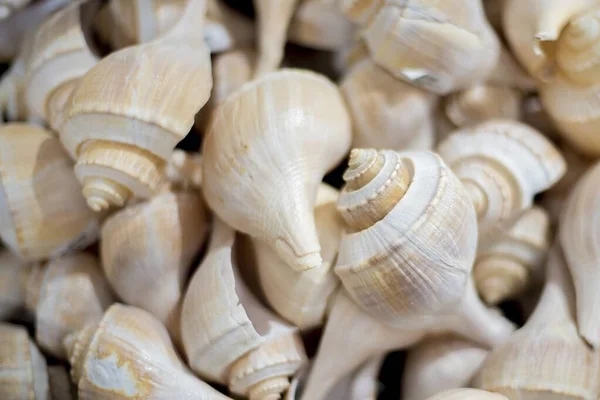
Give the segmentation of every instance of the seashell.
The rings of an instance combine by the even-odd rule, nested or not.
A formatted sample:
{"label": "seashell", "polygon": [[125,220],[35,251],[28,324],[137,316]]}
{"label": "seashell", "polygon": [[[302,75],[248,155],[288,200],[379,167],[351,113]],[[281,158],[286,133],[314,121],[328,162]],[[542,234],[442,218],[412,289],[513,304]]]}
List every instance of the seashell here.
{"label": "seashell", "polygon": [[[49,17],[42,23],[34,37],[27,67],[27,83],[26,87],[27,105],[30,111],[35,117],[48,122],[53,131],[59,132],[64,122],[64,110],[68,100],[76,85],[78,80],[97,63],[98,59],[92,52],[87,44],[82,25],[83,2],[76,1]],[[98,4],[92,2],[87,4]]]}
{"label": "seashell", "polygon": [[452,91],[470,86],[474,82],[483,81],[495,67],[500,53],[500,43],[493,29],[486,20],[481,0],[457,0],[441,2],[434,0],[424,0],[417,2],[386,2],[363,32],[363,37],[373,60],[392,75],[419,87],[441,94],[447,94]]}
{"label": "seashell", "polygon": [[288,377],[293,375],[307,360],[298,329],[284,322],[259,303],[242,281],[232,251],[236,232],[216,218],[207,255],[192,278],[183,302],[181,328],[184,349],[191,367],[197,374],[210,381],[226,384],[234,394],[254,400],[266,400],[277,399],[289,386]]}
{"label": "seashell", "polygon": [[574,16],[597,3],[596,0],[575,0],[566,2],[562,0],[506,0],[503,15],[503,21],[504,33],[514,55],[525,69],[535,78],[546,80],[551,79],[555,71],[554,62],[554,54],[556,43],[563,29]]}
{"label": "seashell", "polygon": [[522,94],[517,90],[509,87],[495,86],[487,84],[475,84],[475,85],[461,91],[450,94],[445,100],[445,111],[448,117],[453,124],[458,127],[465,127],[487,121],[491,119],[502,118],[518,120],[521,112],[521,108]]}
{"label": "seashell", "polygon": [[49,400],[48,376],[46,361],[34,343],[29,337],[26,329],[21,326],[4,323],[0,323],[0,398],[7,400],[19,400],[23,399],[44,400]]}
{"label": "seashell", "polygon": [[37,26],[50,14],[66,4],[71,0],[45,0],[47,1],[36,2],[23,9],[10,15],[10,18],[5,18],[1,21],[0,28],[0,62],[4,63],[9,61],[20,52],[26,35],[31,35]]}
{"label": "seashell", "polygon": [[460,388],[458,389],[453,389],[440,393],[428,398],[427,400],[508,400],[508,398],[500,394],[486,391],[482,390],[466,388]]}
{"label": "seashell", "polygon": [[598,218],[600,214],[600,191],[598,187],[598,180],[600,176],[600,164],[596,163],[588,169],[571,190],[562,211],[559,234],[565,258],[573,280],[577,302],[577,323],[580,336],[596,349],[600,346],[600,316],[597,311],[600,304],[600,297],[596,286],[600,280],[600,276],[597,265],[600,258],[600,248],[598,244]]}
{"label": "seashell", "polygon": [[473,271],[474,278],[479,294],[487,304],[495,305],[505,300],[514,298],[524,293],[534,282],[541,281],[543,276],[543,266],[549,246],[550,224],[549,216],[542,208],[534,206],[523,213],[511,228],[488,248],[478,254]]}
{"label": "seashell", "polygon": [[467,386],[486,358],[488,351],[476,344],[453,335],[443,335],[430,337],[409,350],[405,364],[402,379],[402,400],[422,400],[441,392]]}
{"label": "seashell", "polygon": [[252,45],[255,38],[254,25],[250,19],[230,8],[221,0],[207,0],[207,8],[206,21],[203,28],[204,37],[211,52],[222,52]]}
{"label": "seashell", "polygon": [[148,201],[127,207],[108,218],[103,226],[101,236],[101,251],[104,271],[115,292],[127,303],[143,309],[151,313],[167,327],[176,344],[180,338],[180,311],[185,282],[194,258],[204,242],[208,232],[208,214],[204,207],[200,193],[192,191],[166,191]]}
{"label": "seashell", "polygon": [[489,354],[475,382],[476,387],[500,393],[512,399],[596,399],[599,392],[599,386],[597,378],[600,364],[598,353],[589,348],[578,334],[574,318],[574,301],[572,284],[559,246],[554,246],[550,253],[547,269],[546,284],[541,298],[533,314],[522,328],[515,332],[506,343],[497,347]]}
{"label": "seashell", "polygon": [[101,270],[98,260],[92,255],[85,253],[79,253],[72,255],[60,257],[51,261],[45,266],[36,266],[30,270],[26,285],[26,305],[29,311],[35,316],[36,334],[36,340],[41,348],[56,358],[65,359],[66,355],[63,345],[64,338],[69,334],[82,328],[88,323],[98,321],[104,312],[114,301],[112,292]]}
{"label": "seashell", "polygon": [[69,356],[71,367],[71,376],[78,388],[78,394],[80,399],[109,399],[114,400],[140,398],[151,400],[161,400],[174,399],[231,400],[194,376],[179,358],[164,326],[153,316],[147,312],[136,307],[114,304],[107,310],[99,323],[87,325],[84,329],[66,338],[65,343]]}
{"label": "seashell", "polygon": [[0,21],[9,17],[14,13],[19,10],[26,7],[33,0],[0,0]]}
{"label": "seashell", "polygon": [[86,247],[97,239],[99,228],[98,216],[89,210],[81,194],[81,189],[73,173],[71,161],[60,145],[59,141],[47,131],[36,126],[19,123],[3,125],[0,129],[0,225],[0,235],[6,246],[24,261],[38,261]]}
{"label": "seashell", "polygon": [[318,186],[325,174],[339,163],[349,149],[351,138],[350,121],[340,94],[331,82],[316,74],[297,70],[284,70],[269,74],[244,86],[225,100],[215,111],[210,129],[203,145],[203,186],[205,198],[212,210],[229,225],[242,232],[270,244],[287,264],[295,270],[305,270],[318,267],[323,263],[312,211]]}
{"label": "seashell", "polygon": [[297,8],[292,18],[288,31],[288,40],[300,45],[321,50],[332,51],[339,49],[347,43],[353,34],[353,25],[344,15],[341,11],[340,6],[341,0],[300,0]]}
{"label": "seashell", "polygon": [[24,311],[25,299],[24,283],[27,279],[30,267],[20,260],[7,249],[0,249],[0,321],[10,319],[20,314]]}
{"label": "seashell", "polygon": [[438,96],[397,79],[373,63],[369,58],[354,65],[347,75],[343,79],[340,85],[353,121],[353,148],[381,148],[397,150],[426,150],[433,148],[434,130],[432,119],[433,110]]}
{"label": "seashell", "polygon": [[318,191],[314,211],[314,217],[322,251],[323,264],[319,267],[312,270],[299,272],[286,267],[284,262],[269,245],[258,240],[253,240],[260,285],[270,306],[281,316],[302,330],[305,331],[317,328],[323,324],[328,303],[338,286],[339,280],[333,272],[333,265],[336,259],[343,228],[343,224],[337,213],[335,204],[339,195],[339,191],[326,184],[322,183]]}
{"label": "seashell", "polygon": [[72,384],[67,369],[61,365],[55,365],[53,366],[48,366],[48,378],[50,398],[52,400],[72,400],[76,398],[76,388]]}
{"label": "seashell", "polygon": [[566,168],[565,161],[553,144],[537,131],[520,122],[507,120],[492,120],[472,127],[456,131],[438,145],[437,151],[462,182],[472,200],[478,217],[480,249],[487,247],[493,239],[515,222],[516,218],[525,210],[531,207],[535,195],[549,188],[561,178]]}
{"label": "seashell", "polygon": [[[526,92],[532,92],[537,90],[537,82],[524,70],[513,56],[510,50],[502,44],[501,44],[499,57],[494,68],[486,80],[487,83],[498,86],[504,86],[514,88]],[[493,0],[488,3],[501,3],[507,0]]]}
{"label": "seashell", "polygon": [[[60,136],[63,145],[76,160],[75,172],[83,187],[83,193],[91,209],[98,211],[114,206],[122,207],[129,197],[148,198],[157,192],[164,177],[164,167],[174,147],[190,130],[195,115],[208,99],[212,83],[209,54],[198,26],[205,9],[205,0],[190,0],[182,17],[168,33],[151,42],[122,49],[104,58],[81,78],[71,96]],[[157,82],[153,86],[145,83],[148,79]]]}
{"label": "seashell", "polygon": [[427,318],[459,303],[463,295],[475,255],[477,239],[477,228],[474,211],[466,191],[455,176],[437,155],[427,152],[401,152],[354,149],[350,156],[349,166],[343,177],[346,182],[338,201],[338,210],[352,232],[343,236],[335,271],[354,300],[371,315],[387,323],[405,326],[408,320]]}
{"label": "seashell", "polygon": [[255,77],[259,77],[277,69],[283,58],[288,28],[299,0],[253,0],[254,7],[256,11],[258,27],[257,36],[257,46],[259,54],[255,70]]}
{"label": "seashell", "polygon": [[340,75],[346,75],[356,64],[369,58],[369,52],[361,37],[355,32],[353,38],[335,52],[334,65]]}
{"label": "seashell", "polygon": [[375,356],[357,370],[352,377],[350,388],[350,400],[376,400],[379,393],[379,386],[378,375],[384,361],[385,356]]}
{"label": "seashell", "polygon": [[191,188],[200,189],[202,184],[202,171],[201,162],[202,158],[200,153],[191,153],[178,149],[174,149],[166,169],[167,178],[174,189],[179,190],[185,190]]}
{"label": "seashell", "polygon": [[597,158],[600,154],[600,144],[598,132],[600,125],[600,105],[597,99],[600,85],[580,85],[571,83],[559,73],[552,82],[540,86],[540,98],[545,110],[552,120],[558,130],[558,134],[579,152],[589,157]]}

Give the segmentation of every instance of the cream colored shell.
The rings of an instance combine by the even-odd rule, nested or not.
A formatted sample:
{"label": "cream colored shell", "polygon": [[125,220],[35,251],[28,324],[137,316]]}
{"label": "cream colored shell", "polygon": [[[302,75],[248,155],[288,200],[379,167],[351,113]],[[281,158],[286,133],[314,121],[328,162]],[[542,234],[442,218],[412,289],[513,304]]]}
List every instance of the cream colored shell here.
{"label": "cream colored shell", "polygon": [[99,323],[89,325],[78,333],[67,338],[65,344],[69,354],[72,377],[78,388],[79,399],[116,400],[138,398],[152,400],[169,400],[173,399],[186,400],[232,400],[200,380],[183,364],[174,347],[165,328],[157,319],[147,312],[134,307],[115,304],[107,310]]}
{"label": "cream colored shell", "polygon": [[343,14],[340,8],[341,0],[300,0],[292,19],[288,31],[288,40],[304,46],[321,50],[327,50],[331,51],[339,49],[346,44],[352,36],[353,32],[353,25]]}
{"label": "cream colored shell", "polygon": [[20,260],[7,249],[0,249],[0,321],[10,319],[16,317],[24,311],[25,301],[25,284],[30,267]]}
{"label": "cream colored shell", "polygon": [[488,248],[478,253],[473,272],[474,279],[479,293],[488,304],[495,305],[505,300],[515,298],[523,293],[537,282],[541,282],[543,275],[543,267],[549,246],[550,226],[550,219],[546,211],[540,207],[534,206],[523,213],[511,228]]}
{"label": "cream colored shell", "polygon": [[425,90],[417,88],[394,77],[373,63],[369,58],[354,65],[339,84],[347,104],[353,123],[353,148],[376,148],[396,150],[427,150],[433,148],[434,130],[432,116],[437,96]]}
{"label": "cream colored shell", "polygon": [[168,328],[175,342],[179,341],[180,309],[186,281],[193,260],[202,247],[208,232],[208,214],[204,207],[201,195],[194,191],[166,191],[146,202],[133,205],[114,214],[105,221],[101,235],[101,251],[104,271],[113,288],[120,297],[129,304],[149,311]]}
{"label": "cream colored shell", "polygon": [[547,268],[547,276],[545,288],[536,308],[524,327],[520,329],[504,344],[494,349],[487,358],[476,382],[477,387],[501,393],[512,399],[594,399],[598,397],[600,385],[597,378],[599,373],[600,357],[584,341],[578,334],[575,322],[573,287],[559,246],[555,245],[551,251]]}
{"label": "cream colored shell", "polygon": [[453,389],[434,395],[425,400],[509,400],[508,398],[500,394],[476,389],[464,388],[458,389]]}
{"label": "cream colored shell", "polygon": [[323,264],[319,267],[309,271],[298,272],[286,267],[284,261],[280,259],[272,248],[259,240],[253,240],[259,279],[261,287],[270,306],[280,315],[302,330],[309,330],[317,328],[323,324],[328,303],[339,283],[337,276],[333,272],[333,265],[337,256],[343,227],[343,223],[336,210],[336,202],[340,192],[328,185],[322,183],[319,189],[314,210],[314,217],[322,251]]}
{"label": "cream colored shell", "polygon": [[100,264],[95,257],[87,253],[78,253],[73,255],[60,257],[51,261],[47,265],[34,267],[30,272],[26,287],[26,303],[30,312],[35,315],[36,341],[42,349],[58,359],[66,359],[66,354],[63,344],[64,338],[69,334],[82,328],[88,323],[97,321],[101,318],[105,310],[115,301],[108,282],[102,273]]}
{"label": "cream colored shell", "polygon": [[24,399],[41,400],[49,400],[48,373],[45,359],[28,335],[27,331],[24,327],[0,322],[0,397],[4,400],[20,400]]}
{"label": "cream colored shell", "polygon": [[90,207],[96,211],[115,206],[123,206],[129,197],[149,198],[156,193],[164,177],[164,167],[174,147],[190,131],[195,115],[208,99],[212,83],[209,53],[198,26],[205,11],[205,0],[190,0],[182,17],[168,33],[149,43],[129,47],[113,53],[106,57],[81,78],[70,99],[65,122],[60,137],[64,146],[76,160],[75,172],[83,187],[83,192]]}
{"label": "cream colored shell", "polygon": [[284,392],[289,385],[288,377],[293,375],[307,359],[298,329],[284,322],[261,304],[254,296],[242,280],[233,251],[235,232],[218,219],[215,219],[210,245],[205,258],[192,278],[183,302],[181,328],[184,349],[191,368],[202,377],[210,381],[229,385],[230,390],[237,395],[246,396],[253,400],[269,400]]}
{"label": "cream colored shell", "polygon": [[0,236],[6,245],[23,260],[28,261],[42,260],[85,247],[97,240],[99,228],[98,216],[89,210],[81,193],[81,189],[73,173],[71,161],[60,145],[59,141],[47,131],[36,126],[20,123],[6,124],[0,128]]}
{"label": "cream colored shell", "polygon": [[485,17],[481,0],[449,0],[441,2],[434,0],[410,1],[387,1],[364,30],[363,36],[372,58],[376,63],[398,78],[439,94],[444,94],[469,86],[474,82],[485,80],[497,63],[500,50],[499,40]]}
{"label": "cream colored shell", "polygon": [[600,165],[597,161],[586,172],[572,189],[562,211],[559,233],[564,255],[574,283],[577,302],[577,323],[580,335],[591,345],[597,349],[600,345],[600,316],[597,311],[600,304],[600,296],[596,286],[600,280],[600,272],[597,267],[600,259],[600,246],[598,245],[600,208],[600,192],[598,184],[600,177]]}
{"label": "cream colored shell", "polygon": [[229,225],[271,245],[285,262],[294,270],[305,270],[321,266],[322,260],[313,215],[313,207],[318,186],[326,172],[338,164],[349,149],[351,138],[350,121],[339,91],[329,80],[312,72],[295,70],[281,70],[246,84],[226,99],[217,109],[203,147],[203,189],[205,197],[212,210]]}

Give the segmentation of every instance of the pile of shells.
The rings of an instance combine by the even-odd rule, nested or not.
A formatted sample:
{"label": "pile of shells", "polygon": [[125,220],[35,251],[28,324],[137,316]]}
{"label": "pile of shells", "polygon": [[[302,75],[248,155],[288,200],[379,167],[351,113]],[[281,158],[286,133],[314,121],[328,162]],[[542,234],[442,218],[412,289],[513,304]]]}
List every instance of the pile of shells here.
{"label": "pile of shells", "polygon": [[[0,60],[7,68],[0,80],[0,337],[0,399],[93,399],[406,400],[596,400],[600,398],[600,160],[600,27],[600,0],[256,0],[249,2],[214,0],[0,0]],[[387,353],[405,351],[405,363],[385,362]]]}

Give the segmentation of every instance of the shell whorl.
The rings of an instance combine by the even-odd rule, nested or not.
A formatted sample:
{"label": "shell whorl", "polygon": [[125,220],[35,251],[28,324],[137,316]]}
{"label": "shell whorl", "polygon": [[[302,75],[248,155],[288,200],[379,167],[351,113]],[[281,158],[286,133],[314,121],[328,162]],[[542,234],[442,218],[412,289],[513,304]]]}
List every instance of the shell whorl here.
{"label": "shell whorl", "polygon": [[595,84],[600,82],[600,8],[595,8],[586,11],[570,21],[566,28],[563,31],[557,43],[556,56],[557,63],[561,69],[570,80],[578,84]]}
{"label": "shell whorl", "polygon": [[383,150],[379,151],[372,149],[353,149],[351,152],[348,167],[343,176],[346,185],[338,203],[338,210],[348,225],[356,231],[368,228],[384,217],[400,200],[409,186],[410,174],[396,152]]}

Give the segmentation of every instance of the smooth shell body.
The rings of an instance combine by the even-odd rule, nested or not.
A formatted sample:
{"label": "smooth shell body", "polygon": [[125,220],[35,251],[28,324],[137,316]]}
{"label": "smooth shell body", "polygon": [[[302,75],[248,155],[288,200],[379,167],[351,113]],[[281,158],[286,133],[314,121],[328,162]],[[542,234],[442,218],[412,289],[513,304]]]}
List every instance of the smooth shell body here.
{"label": "smooth shell body", "polygon": [[487,358],[476,380],[476,387],[501,393],[512,399],[535,400],[542,399],[559,399],[563,400],[596,399],[599,391],[598,377],[600,362],[597,351],[593,351],[578,334],[575,322],[573,287],[559,246],[555,245],[551,251],[547,268],[547,279],[543,293],[533,314],[522,328],[515,332],[506,343],[494,349]]}
{"label": "smooth shell body", "polygon": [[566,164],[560,153],[548,139],[534,129],[517,121],[503,120],[493,120],[454,132],[438,145],[437,151],[467,189],[477,212],[479,229],[479,248],[485,247],[500,233],[513,223],[522,211],[530,207],[536,194],[547,189],[557,182],[565,172]]}
{"label": "smooth shell body", "polygon": [[508,400],[508,398],[500,394],[486,391],[482,390],[466,388],[462,388],[458,389],[453,389],[434,395],[425,400]]}
{"label": "smooth shell body", "polygon": [[444,335],[430,337],[409,350],[404,368],[402,379],[402,400],[423,400],[440,392],[469,385],[472,378],[477,372],[488,354],[487,350],[473,343],[452,335]]}
{"label": "smooth shell body", "polygon": [[514,298],[524,292],[536,283],[541,281],[543,276],[543,267],[549,246],[550,226],[550,220],[548,214],[542,208],[534,206],[523,213],[511,228],[488,248],[478,253],[473,273],[479,294],[488,304],[495,305],[505,300]]}
{"label": "smooth shell body", "polygon": [[208,216],[199,193],[189,190],[187,191],[166,191],[148,201],[131,206],[114,214],[106,220],[101,232],[101,251],[104,271],[113,288],[120,297],[129,304],[147,310],[166,325],[175,341],[179,340],[179,313],[186,280],[192,261],[202,246],[208,233]]}
{"label": "smooth shell body", "polygon": [[181,329],[184,348],[191,368],[201,376],[211,381],[227,384],[233,393],[258,400],[269,400],[285,391],[289,385],[288,376],[292,376],[307,360],[298,329],[284,322],[263,306],[250,291],[241,278],[232,249],[236,232],[216,218],[207,255],[191,280],[183,303]]}
{"label": "smooth shell body", "polygon": [[300,0],[290,24],[288,32],[288,40],[304,46],[322,50],[336,50],[345,45],[352,36],[353,32],[353,27],[351,23],[342,13],[339,7],[340,0]]}
{"label": "smooth shell body", "polygon": [[600,271],[598,267],[600,260],[600,247],[598,243],[600,236],[599,224],[600,210],[600,191],[597,183],[600,178],[600,164],[595,162],[579,180],[571,191],[562,211],[559,233],[564,255],[574,283],[577,302],[577,323],[579,332],[583,338],[595,348],[600,347],[600,316],[598,311],[600,307],[600,295],[596,287],[600,281]]}
{"label": "smooth shell body", "polygon": [[313,215],[313,207],[317,190],[323,176],[341,160],[349,149],[351,138],[350,121],[338,89],[328,80],[314,73],[295,70],[281,70],[248,83],[227,98],[215,111],[210,129],[203,146],[204,195],[209,205],[227,224],[251,236],[269,243],[292,269],[305,270],[320,266],[322,261]]}
{"label": "smooth shell body", "polygon": [[4,400],[20,400],[24,399],[41,400],[49,400],[48,373],[45,359],[28,335],[27,331],[24,327],[0,322],[0,397]]}
{"label": "smooth shell body", "polygon": [[81,193],[81,189],[73,172],[71,161],[60,145],[59,141],[47,131],[36,126],[19,123],[13,123],[0,127],[0,236],[6,245],[24,261],[35,261],[45,259],[86,247],[97,239],[99,228],[98,216],[89,210]]}
{"label": "smooth shell body", "polygon": [[418,88],[397,79],[368,59],[355,64],[345,76],[340,84],[341,89],[347,104],[353,123],[353,148],[382,148],[396,150],[428,150],[433,147],[434,131],[432,116],[437,97],[428,91]]}
{"label": "smooth shell body", "polygon": [[27,284],[27,292],[26,303],[31,312],[35,315],[36,335],[36,341],[42,349],[60,359],[66,359],[66,353],[63,344],[64,338],[69,334],[82,328],[88,323],[97,321],[102,317],[104,310],[113,303],[114,299],[112,292],[106,279],[102,273],[100,264],[95,257],[87,253],[78,253],[73,255],[60,257],[51,261],[43,267],[35,267],[31,270]]}
{"label": "smooth shell body", "polygon": [[25,283],[28,273],[30,267],[20,260],[7,249],[0,249],[0,321],[12,318],[23,312],[25,303]]}
{"label": "smooth shell body", "polygon": [[328,303],[339,283],[337,276],[333,272],[333,267],[338,251],[343,228],[343,223],[337,212],[335,204],[339,195],[338,191],[326,184],[321,184],[318,192],[314,212],[314,217],[322,251],[323,264],[319,267],[309,271],[298,272],[285,267],[285,263],[267,244],[257,240],[253,241],[259,278],[261,287],[270,306],[280,315],[302,330],[308,330],[316,328],[323,324]]}
{"label": "smooth shell body", "polygon": [[114,400],[140,398],[152,400],[186,399],[205,400],[226,400],[230,398],[221,394],[211,387],[194,376],[179,358],[164,326],[154,317],[146,311],[130,306],[114,304],[107,310],[99,323],[88,325],[78,333],[67,338],[65,342],[72,368],[71,375],[78,388],[78,397],[83,400]]}
{"label": "smooth shell body", "polygon": [[370,24],[364,29],[363,36],[372,58],[376,63],[398,78],[439,94],[446,94],[452,91],[469,86],[473,83],[485,79],[495,66],[499,56],[500,48],[499,40],[485,17],[481,0],[456,0],[440,2],[433,0],[387,1],[377,13]]}
{"label": "smooth shell body", "polygon": [[198,27],[205,12],[205,0],[190,0],[183,15],[172,29],[155,41],[122,49],[104,58],[82,77],[72,94],[60,137],[64,146],[76,160],[75,172],[83,187],[83,192],[90,207],[96,211],[115,206],[122,207],[129,197],[147,198],[156,193],[164,177],[164,166],[176,144],[189,132],[196,114],[208,99],[212,83],[209,53]]}
{"label": "smooth shell body", "polygon": [[335,271],[354,300],[372,315],[388,323],[404,325],[409,320],[423,319],[456,306],[461,300],[474,260],[477,238],[477,230],[474,210],[466,192],[456,177],[437,155],[427,152],[402,152],[366,150],[353,150],[349,166],[344,177],[347,183],[338,199],[338,210],[354,232],[343,235]]}

